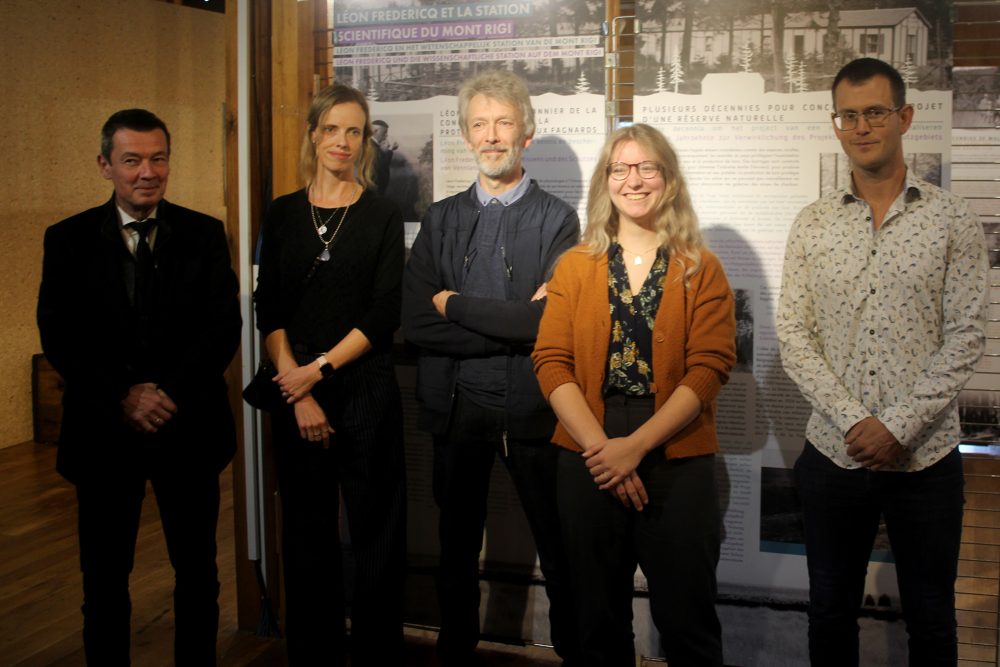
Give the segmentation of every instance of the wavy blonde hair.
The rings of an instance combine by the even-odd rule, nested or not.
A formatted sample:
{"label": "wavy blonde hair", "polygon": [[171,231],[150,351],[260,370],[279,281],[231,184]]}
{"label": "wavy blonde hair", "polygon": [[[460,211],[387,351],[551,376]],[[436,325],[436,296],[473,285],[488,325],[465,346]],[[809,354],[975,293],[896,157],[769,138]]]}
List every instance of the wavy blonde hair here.
{"label": "wavy blonde hair", "polygon": [[368,189],[374,186],[373,171],[375,151],[372,140],[373,133],[370,120],[370,112],[366,98],[361,92],[349,86],[334,83],[319,91],[311,102],[307,117],[307,129],[301,144],[299,164],[299,175],[306,185],[310,185],[316,176],[317,164],[316,148],[312,141],[312,134],[316,129],[325,114],[335,105],[355,102],[361,107],[365,118],[361,148],[361,154],[356,164],[356,176],[363,187]]}
{"label": "wavy blonde hair", "polygon": [[[607,168],[617,147],[624,142],[633,141],[646,150],[660,166],[665,188],[654,208],[654,227],[660,241],[660,246],[669,252],[671,261],[677,260],[685,270],[683,276],[685,286],[701,266],[701,250],[704,246],[697,220],[675,151],[661,132],[646,124],[636,124],[617,129],[609,136],[600,153],[589,187],[587,211],[588,221],[581,239],[591,254],[598,255],[606,253],[614,236],[618,235],[619,213],[612,203],[609,190]],[[691,260],[685,263],[681,257]]]}

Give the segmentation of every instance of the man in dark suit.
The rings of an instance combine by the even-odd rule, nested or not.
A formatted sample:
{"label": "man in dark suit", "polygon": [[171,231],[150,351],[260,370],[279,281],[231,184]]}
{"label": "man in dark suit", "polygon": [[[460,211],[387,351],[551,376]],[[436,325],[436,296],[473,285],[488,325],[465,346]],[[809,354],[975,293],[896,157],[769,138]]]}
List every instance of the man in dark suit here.
{"label": "man in dark suit", "polygon": [[146,110],[132,109],[114,113],[103,126],[99,170],[115,187],[111,200],[50,227],[45,233],[44,260],[37,315],[44,353],[65,380],[64,411],[57,463],[58,472],[75,484],[78,498],[80,554],[84,593],[84,644],[88,665],[129,665],[130,615],[129,581],[147,479],[152,482],[174,575],[175,660],[178,665],[215,665],[219,583],[217,575],[215,534],[219,508],[219,475],[235,453],[235,430],[223,374],[238,347],[241,327],[237,280],[231,268],[226,236],[221,221],[163,200],[169,173],[170,137],[164,122]]}

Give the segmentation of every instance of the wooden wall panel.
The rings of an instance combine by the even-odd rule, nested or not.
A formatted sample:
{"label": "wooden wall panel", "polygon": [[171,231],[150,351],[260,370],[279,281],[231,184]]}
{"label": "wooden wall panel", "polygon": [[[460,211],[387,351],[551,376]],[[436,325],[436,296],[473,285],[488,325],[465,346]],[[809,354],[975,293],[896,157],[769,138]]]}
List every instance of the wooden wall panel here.
{"label": "wooden wall panel", "polygon": [[0,184],[0,245],[4,256],[0,284],[0,341],[0,448],[32,439],[31,355],[41,351],[35,324],[35,309],[41,266],[44,227],[69,215],[103,203],[111,194],[111,186],[100,177],[96,165],[101,125],[112,112],[128,107],[145,106],[164,118],[174,137],[169,199],[224,219],[223,183],[224,15],[150,0],[103,0],[99,2],[65,2],[61,0],[2,0],[3,37],[0,41],[0,118],[0,144],[4,146],[5,169]]}
{"label": "wooden wall panel", "polygon": [[965,667],[998,665],[998,609],[1000,605],[1000,458],[968,453],[964,457],[966,481],[966,510],[964,515],[958,579],[956,583],[956,606],[959,629],[959,663]]}
{"label": "wooden wall panel", "polygon": [[1000,2],[977,0],[967,1],[955,0],[955,18],[953,34],[953,58],[955,66],[1000,66],[1000,22]]}
{"label": "wooden wall panel", "polygon": [[298,2],[294,0],[273,0],[272,5],[271,61],[272,113],[272,174],[273,192],[275,196],[290,192],[302,186],[298,173],[299,150],[306,126],[308,107],[314,90],[313,2]]}

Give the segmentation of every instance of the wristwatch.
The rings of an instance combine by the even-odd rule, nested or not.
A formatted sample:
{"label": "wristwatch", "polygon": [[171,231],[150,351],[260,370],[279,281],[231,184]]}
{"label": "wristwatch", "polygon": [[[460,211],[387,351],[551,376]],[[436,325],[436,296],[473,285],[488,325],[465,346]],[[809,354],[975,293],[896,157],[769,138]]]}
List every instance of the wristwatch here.
{"label": "wristwatch", "polygon": [[333,376],[335,369],[331,363],[330,363],[325,354],[317,356],[317,361],[323,380]]}

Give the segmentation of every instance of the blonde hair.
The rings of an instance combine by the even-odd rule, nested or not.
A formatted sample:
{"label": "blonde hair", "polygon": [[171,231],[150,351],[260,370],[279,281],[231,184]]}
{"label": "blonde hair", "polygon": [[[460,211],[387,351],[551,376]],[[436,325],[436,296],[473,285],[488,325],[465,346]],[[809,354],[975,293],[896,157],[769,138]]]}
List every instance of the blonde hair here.
{"label": "blonde hair", "polygon": [[676,261],[685,268],[683,279],[686,286],[701,266],[701,250],[704,246],[697,220],[675,151],[662,133],[649,125],[636,124],[618,129],[609,136],[600,153],[589,187],[587,211],[588,221],[582,236],[583,243],[591,254],[598,255],[606,253],[618,230],[619,213],[612,203],[609,190],[607,169],[616,148],[624,142],[633,141],[646,150],[660,166],[665,188],[655,205],[653,225],[660,241],[660,246],[669,252],[671,261]]}
{"label": "blonde hair", "polygon": [[312,135],[325,114],[333,107],[339,104],[356,103],[361,107],[365,118],[360,156],[356,164],[356,176],[363,187],[367,189],[374,186],[373,171],[375,151],[371,138],[373,133],[370,121],[370,113],[366,98],[360,91],[342,84],[334,83],[321,90],[312,100],[307,117],[307,129],[300,148],[299,171],[301,179],[309,186],[316,176],[317,162],[316,148],[312,140]]}

